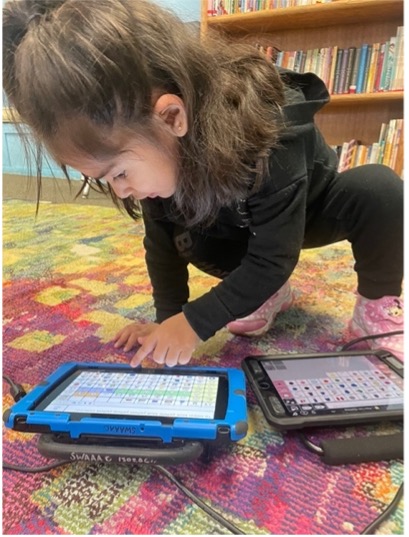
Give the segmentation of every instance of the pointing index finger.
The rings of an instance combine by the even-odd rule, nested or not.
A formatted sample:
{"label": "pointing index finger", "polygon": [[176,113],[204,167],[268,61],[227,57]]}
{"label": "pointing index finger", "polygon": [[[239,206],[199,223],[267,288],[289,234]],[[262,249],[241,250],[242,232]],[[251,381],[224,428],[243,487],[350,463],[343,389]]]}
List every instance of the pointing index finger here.
{"label": "pointing index finger", "polygon": [[132,359],[130,363],[131,367],[136,367],[140,365],[143,360],[155,349],[156,345],[156,341],[153,339],[146,338],[145,340]]}

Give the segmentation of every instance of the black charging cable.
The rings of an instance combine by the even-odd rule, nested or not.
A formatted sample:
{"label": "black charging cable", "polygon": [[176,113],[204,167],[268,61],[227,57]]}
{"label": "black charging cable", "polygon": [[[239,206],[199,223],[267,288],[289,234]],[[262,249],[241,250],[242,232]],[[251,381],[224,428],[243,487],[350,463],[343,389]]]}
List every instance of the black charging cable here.
{"label": "black charging cable", "polygon": [[[245,535],[245,533],[198,497],[184,485],[170,472],[165,468],[160,465],[153,465],[154,468],[161,474],[167,478],[175,485],[193,502],[214,520],[233,534],[241,534]],[[73,461],[66,460],[68,461],[58,461],[45,466],[32,468],[32,467],[16,466],[3,461],[3,469],[27,473],[37,473],[46,472],[60,466],[73,463]]]}
{"label": "black charging cable", "polygon": [[68,464],[72,464],[73,461],[66,460],[64,461],[57,461],[44,466],[38,467],[30,467],[18,466],[5,462],[4,461],[2,466],[4,470],[9,470],[26,473],[38,473],[47,472],[54,468]]}
{"label": "black charging cable", "polygon": [[[298,433],[299,437],[306,448],[311,452],[321,457],[327,464],[342,464],[384,460],[386,452],[389,460],[390,459],[403,457],[403,433],[399,433],[392,435],[379,436],[375,438],[380,447],[382,446],[381,453],[369,455],[368,444],[373,443],[374,438],[360,438],[342,439],[343,444],[341,448],[343,452],[339,453],[339,449],[334,450],[335,440],[323,441],[319,446],[315,444],[303,433]],[[376,529],[396,510],[403,495],[404,486],[404,482],[402,482],[392,501],[383,512],[359,534],[373,534]],[[397,330],[395,331],[365,336],[354,339],[342,346],[341,351],[344,351],[355,345],[364,341],[404,334],[403,330]],[[330,448],[326,451],[325,447]],[[360,457],[365,457],[360,460]]]}
{"label": "black charging cable", "polygon": [[[365,535],[372,535],[377,528],[396,510],[403,495],[404,483],[402,482],[392,501],[381,514],[364,529],[360,534]],[[323,457],[325,451],[320,447],[311,442],[306,436],[301,434],[300,436],[302,441],[309,451],[310,451]]]}
{"label": "black charging cable", "polygon": [[[227,529],[233,534],[246,534],[211,507],[204,502],[180,482],[173,474],[163,467],[159,465],[155,465],[156,470],[170,480],[174,484],[192,501],[197,505],[218,523]],[[35,468],[29,467],[13,465],[4,461],[2,466],[4,470],[9,470],[27,473],[36,473],[47,472],[57,467],[72,463],[74,461],[57,461],[47,465]],[[27,394],[21,384],[16,383],[7,375],[3,375],[3,379],[9,384],[12,397],[17,402]]]}
{"label": "black charging cable", "polygon": [[[246,535],[240,529],[204,502],[177,479],[174,475],[161,465],[154,465],[155,469],[167,478],[174,484],[192,501],[218,523],[227,529],[233,534],[241,534]],[[363,534],[373,534],[374,530],[387,518],[392,514],[397,507],[403,495],[403,481],[393,500],[381,514],[360,533]],[[45,466],[35,468],[16,466],[3,462],[3,469],[17,471],[27,473],[36,473],[45,472],[60,466],[68,464],[72,464],[73,461],[58,461]],[[3,379],[9,383],[11,394],[16,402],[22,398],[26,393],[23,387],[19,384],[14,383],[7,375],[3,375]],[[345,350],[361,341],[402,334],[402,330],[358,338],[344,345],[341,350]],[[323,457],[324,451],[321,447],[316,445],[304,435],[300,433],[300,437],[307,449]]]}
{"label": "black charging cable", "polygon": [[10,393],[13,398],[15,402],[17,402],[24,397],[27,393],[24,389],[22,385],[14,382],[8,375],[3,375],[3,380],[4,380],[9,384],[10,388]]}
{"label": "black charging cable", "polygon": [[341,347],[341,351],[344,351],[356,344],[364,341],[373,340],[381,338],[389,337],[397,335],[401,335],[405,332],[402,330],[398,330],[389,332],[370,335],[360,337],[353,340],[345,344]]}
{"label": "black charging cable", "polygon": [[359,534],[366,535],[373,535],[375,530],[393,513],[398,506],[400,501],[403,496],[404,487],[404,483],[402,482],[399,488],[392,501],[383,512]]}
{"label": "black charging cable", "polygon": [[245,533],[232,523],[227,520],[210,506],[204,502],[193,493],[178,480],[174,475],[161,465],[155,465],[156,470],[166,477],[174,484],[192,501],[197,505],[210,516],[220,524],[229,530],[233,534],[241,534],[245,535]]}

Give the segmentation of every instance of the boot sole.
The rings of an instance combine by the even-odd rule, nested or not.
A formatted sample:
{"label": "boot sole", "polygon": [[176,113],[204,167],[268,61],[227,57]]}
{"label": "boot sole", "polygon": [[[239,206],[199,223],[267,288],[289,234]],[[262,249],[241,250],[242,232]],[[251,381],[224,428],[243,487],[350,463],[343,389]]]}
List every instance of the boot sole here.
{"label": "boot sole", "polygon": [[266,334],[271,328],[278,314],[287,310],[291,307],[294,301],[294,297],[291,292],[289,299],[284,302],[280,307],[280,308],[266,323],[263,327],[257,330],[249,332],[234,331],[227,327],[230,333],[237,336],[246,337],[258,337]]}

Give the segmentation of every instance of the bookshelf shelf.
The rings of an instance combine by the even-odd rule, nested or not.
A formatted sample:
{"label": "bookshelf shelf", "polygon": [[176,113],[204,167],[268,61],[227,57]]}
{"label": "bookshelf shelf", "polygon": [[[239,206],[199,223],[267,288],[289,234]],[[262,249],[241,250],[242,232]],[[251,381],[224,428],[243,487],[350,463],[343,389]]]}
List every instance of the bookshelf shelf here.
{"label": "bookshelf shelf", "polygon": [[399,19],[403,18],[403,0],[335,0],[330,3],[309,5],[278,9],[257,11],[249,13],[226,15],[211,17],[206,17],[208,27],[234,34],[247,33],[255,31],[269,32],[277,30],[314,28],[362,23],[377,22],[385,17],[389,20],[394,18]]}
{"label": "bookshelf shelf", "polygon": [[[337,46],[338,50],[354,47],[358,50],[364,44],[385,43],[396,34],[398,26],[403,26],[404,18],[404,0],[334,0],[329,3],[324,3],[216,16],[208,16],[209,0],[202,0],[201,21],[201,32],[203,36],[212,32],[225,34],[228,40],[238,40],[265,47],[272,46],[279,51],[304,51]],[[330,145],[338,145],[353,139],[358,139],[364,144],[369,145],[378,141],[381,125],[393,119],[403,118],[404,92],[396,91],[350,94],[332,94],[330,103],[317,114],[316,122]]]}
{"label": "bookshelf shelf", "polygon": [[327,107],[346,106],[364,104],[379,104],[396,102],[398,103],[403,102],[404,96],[404,91],[388,91],[390,92],[378,93],[350,94],[331,95],[331,100]]}

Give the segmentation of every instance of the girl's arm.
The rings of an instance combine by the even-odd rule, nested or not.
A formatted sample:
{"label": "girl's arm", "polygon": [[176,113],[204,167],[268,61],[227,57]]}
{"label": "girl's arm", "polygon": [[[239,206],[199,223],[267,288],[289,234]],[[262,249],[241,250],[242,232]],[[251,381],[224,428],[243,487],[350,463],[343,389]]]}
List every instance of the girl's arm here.
{"label": "girl's arm", "polygon": [[153,289],[153,296],[157,322],[161,322],[182,311],[182,306],[187,303],[189,296],[187,261],[179,256],[173,241],[173,224],[159,220],[152,215],[149,210],[143,206],[143,214],[145,229],[144,247],[146,252],[145,257],[148,271]]}
{"label": "girl's arm", "polygon": [[271,160],[270,176],[261,191],[251,196],[248,201],[248,208],[251,217],[250,234],[247,252],[238,268],[207,293],[183,306],[183,312],[194,330],[202,340],[206,340],[229,322],[252,313],[287,281],[297,264],[304,237],[308,188],[308,175],[305,150],[302,137],[288,142],[280,149],[276,151]]}
{"label": "girl's arm", "polygon": [[187,301],[189,296],[187,262],[179,257],[173,242],[173,224],[160,221],[149,213],[149,207],[144,211],[146,260],[153,288],[153,294],[157,317],[157,323],[146,323],[134,322],[119,331],[113,339],[116,348],[123,347],[126,352],[139,345],[139,349],[130,365],[137,366],[148,354],[155,362],[172,366],[178,363],[185,364],[190,360],[192,353],[200,340],[187,321],[182,312],[182,307]]}

